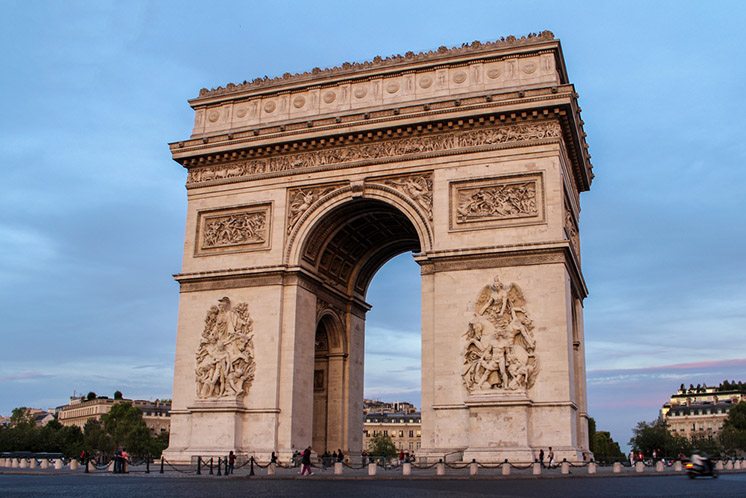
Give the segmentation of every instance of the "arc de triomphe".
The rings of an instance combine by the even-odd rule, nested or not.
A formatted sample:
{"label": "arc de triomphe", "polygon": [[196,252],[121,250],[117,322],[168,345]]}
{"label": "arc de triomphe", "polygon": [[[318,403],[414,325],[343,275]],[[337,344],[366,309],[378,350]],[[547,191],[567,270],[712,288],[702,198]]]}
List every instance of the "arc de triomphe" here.
{"label": "arc de triomphe", "polygon": [[367,286],[378,269],[391,257],[411,250],[421,270],[422,366],[422,459],[435,459],[449,453],[468,461],[531,461],[539,448],[553,447],[557,459],[579,460],[588,447],[582,301],[587,293],[580,267],[578,224],[580,192],[588,190],[593,176],[575,89],[569,82],[559,41],[548,33],[399,56],[200,91],[190,103],[196,114],[191,138],[170,144],[173,158],[187,169],[188,208],[182,272],[174,277],[181,284],[170,443],[165,455],[170,461],[188,461],[195,455],[251,454],[263,459],[275,450],[281,459],[310,444],[316,452],[340,448],[354,459],[361,453],[364,343]]}

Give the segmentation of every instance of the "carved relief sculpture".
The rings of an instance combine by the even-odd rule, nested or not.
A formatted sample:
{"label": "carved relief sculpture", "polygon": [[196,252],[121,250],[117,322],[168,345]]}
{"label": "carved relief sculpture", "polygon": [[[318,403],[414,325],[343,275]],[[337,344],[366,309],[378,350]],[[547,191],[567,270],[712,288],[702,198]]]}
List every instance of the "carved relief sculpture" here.
{"label": "carved relief sculpture", "polygon": [[378,180],[371,180],[375,182],[379,182],[394,188],[413,200],[423,211],[432,222],[433,188],[432,173],[420,175],[409,175],[396,178],[389,178]]}
{"label": "carved relief sculpture", "polygon": [[267,224],[266,213],[259,212],[239,213],[231,215],[206,218],[202,234],[202,247],[207,248],[255,243],[263,243],[266,239]]}
{"label": "carved relief sculpture", "polygon": [[336,164],[431,152],[446,151],[513,142],[561,137],[561,127],[557,121],[543,121],[534,123],[508,125],[480,129],[420,136],[388,140],[376,143],[368,143],[334,147],[308,152],[284,154],[270,157],[244,160],[223,164],[189,169],[187,180],[189,186],[205,182],[279,172],[293,172],[304,169]]}
{"label": "carved relief sculpture", "polygon": [[212,306],[206,316],[205,325],[196,355],[196,394],[199,399],[239,398],[247,393],[253,380],[256,366],[255,362],[253,340],[253,324],[246,302],[233,306],[228,297],[222,297],[216,306]]}
{"label": "carved relief sculpture", "polygon": [[466,222],[478,219],[502,219],[537,215],[536,192],[536,181],[531,181],[523,182],[502,184],[486,187],[467,189],[460,189],[458,193],[457,218],[459,222]]}
{"label": "carved relief sculpture", "polygon": [[464,360],[462,372],[463,383],[469,393],[487,392],[524,392],[533,386],[538,372],[538,364],[535,354],[535,340],[533,334],[533,324],[527,313],[525,299],[521,290],[515,282],[504,286],[496,275],[492,284],[484,287],[480,293],[474,306],[474,316],[463,336],[467,340],[462,352]]}
{"label": "carved relief sculpture", "polygon": [[287,233],[290,233],[295,225],[303,214],[320,198],[336,189],[339,185],[324,185],[322,186],[316,186],[300,188],[292,188],[288,190],[287,225]]}
{"label": "carved relief sculpture", "polygon": [[201,255],[268,248],[270,236],[270,204],[264,204],[245,207],[199,212],[196,254]]}
{"label": "carved relief sculpture", "polygon": [[577,225],[574,218],[571,210],[567,202],[565,204],[565,227],[566,235],[572,246],[578,257],[580,253],[579,240],[579,235]]}

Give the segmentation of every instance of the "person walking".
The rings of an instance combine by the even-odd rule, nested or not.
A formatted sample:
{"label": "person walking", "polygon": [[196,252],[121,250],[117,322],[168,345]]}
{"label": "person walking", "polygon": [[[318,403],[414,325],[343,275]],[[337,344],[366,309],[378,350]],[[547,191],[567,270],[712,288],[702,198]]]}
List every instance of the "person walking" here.
{"label": "person walking", "polygon": [[336,462],[343,463],[344,461],[344,454],[343,454],[341,449],[338,449],[337,452]]}
{"label": "person walking", "polygon": [[546,468],[545,467],[544,461],[545,455],[543,448],[541,448],[539,454],[539,459],[540,465],[542,468]]}
{"label": "person walking", "polygon": [[548,455],[548,467],[551,468],[552,468],[553,463],[554,459],[554,453],[552,447],[549,447],[548,450],[549,450]]}
{"label": "person walking", "polygon": [[302,455],[302,466],[301,475],[313,475],[313,472],[311,470],[311,448],[309,445],[304,451]]}
{"label": "person walking", "polygon": [[273,451],[272,450],[270,461],[271,464],[277,464],[277,457],[275,452]]}
{"label": "person walking", "polygon": [[228,465],[227,474],[230,474],[229,475],[234,473],[235,463],[236,457],[232,449],[229,453],[228,460]]}

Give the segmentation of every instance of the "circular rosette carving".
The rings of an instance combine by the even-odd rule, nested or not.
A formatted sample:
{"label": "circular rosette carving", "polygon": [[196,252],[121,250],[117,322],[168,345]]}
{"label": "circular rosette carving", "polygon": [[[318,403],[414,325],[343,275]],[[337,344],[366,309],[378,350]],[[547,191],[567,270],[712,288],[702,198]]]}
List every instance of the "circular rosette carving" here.
{"label": "circular rosette carving", "polygon": [[238,398],[246,394],[254,378],[255,364],[253,337],[253,324],[246,302],[233,306],[229,298],[223,297],[219,301],[217,306],[212,306],[206,315],[205,324],[196,354],[196,365],[195,369],[197,397],[201,399],[222,398]]}
{"label": "circular rosette carving", "polygon": [[525,391],[533,386],[539,367],[535,352],[536,345],[533,333],[534,326],[526,310],[526,302],[520,287],[514,283],[504,285],[496,276],[492,284],[484,287],[478,294],[474,308],[474,317],[463,336],[466,342],[462,351],[463,361],[462,377],[465,386],[469,392],[482,391]]}

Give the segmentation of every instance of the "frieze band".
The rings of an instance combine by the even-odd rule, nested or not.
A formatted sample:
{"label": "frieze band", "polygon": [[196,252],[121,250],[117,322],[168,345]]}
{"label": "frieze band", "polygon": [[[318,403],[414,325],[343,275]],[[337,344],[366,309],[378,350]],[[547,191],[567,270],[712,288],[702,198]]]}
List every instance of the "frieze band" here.
{"label": "frieze band", "polygon": [[412,137],[330,148],[311,152],[293,153],[270,157],[245,160],[230,163],[190,169],[187,179],[187,185],[192,186],[206,182],[280,172],[287,172],[329,165],[431,152],[434,152],[540,139],[559,138],[563,135],[558,121],[541,121],[533,123],[516,124],[433,135]]}

